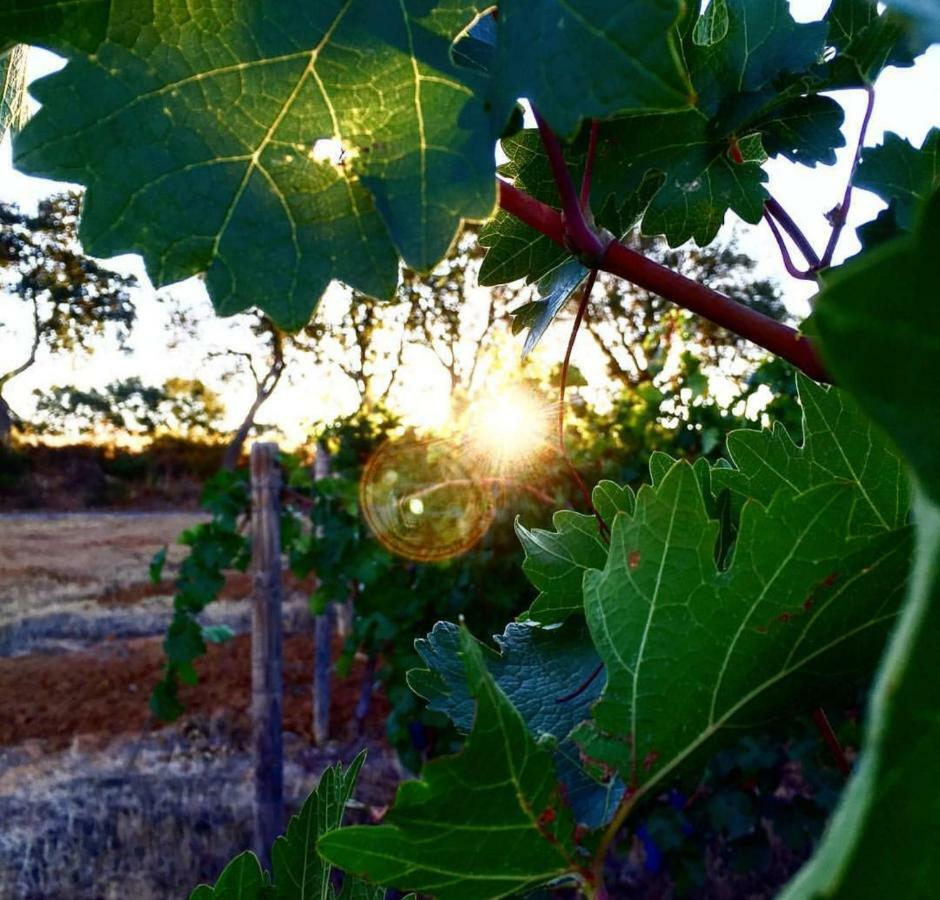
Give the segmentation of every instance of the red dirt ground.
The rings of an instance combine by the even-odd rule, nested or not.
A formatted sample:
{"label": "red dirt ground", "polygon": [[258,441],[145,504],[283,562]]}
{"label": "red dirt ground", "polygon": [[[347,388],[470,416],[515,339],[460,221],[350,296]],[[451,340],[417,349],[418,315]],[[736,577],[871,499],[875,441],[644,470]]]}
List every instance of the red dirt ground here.
{"label": "red dirt ground", "polygon": [[[151,717],[148,705],[149,691],[161,676],[164,662],[160,638],[108,642],[85,651],[60,655],[37,655],[0,659],[0,746],[18,744],[27,740],[39,740],[50,749],[66,748],[78,735],[102,744],[120,734],[137,734],[163,726]],[[210,646],[208,655],[197,664],[200,684],[182,689],[181,696],[189,715],[228,712],[238,730],[250,731],[250,637],[243,634],[225,644]],[[311,741],[311,679],[313,652],[311,636],[292,635],[284,640],[284,728]],[[347,679],[334,678],[331,711],[331,738],[347,737],[358,696],[363,665],[357,661]],[[377,693],[365,725],[366,733],[379,738],[388,709],[384,697]],[[340,644],[337,640],[333,651],[338,653]]]}

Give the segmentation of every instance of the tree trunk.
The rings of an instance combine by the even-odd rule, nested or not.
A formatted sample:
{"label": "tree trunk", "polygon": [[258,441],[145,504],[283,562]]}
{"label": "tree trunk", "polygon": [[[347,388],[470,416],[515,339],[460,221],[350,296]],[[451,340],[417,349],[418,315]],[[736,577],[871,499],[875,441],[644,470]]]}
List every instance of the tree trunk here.
{"label": "tree trunk", "polygon": [[270,850],[275,838],[283,831],[283,783],[282,584],[279,515],[280,476],[277,444],[260,443],[253,446],[251,456],[253,611],[252,628],[252,724],[255,773],[254,839],[256,852],[266,867],[270,868]]}

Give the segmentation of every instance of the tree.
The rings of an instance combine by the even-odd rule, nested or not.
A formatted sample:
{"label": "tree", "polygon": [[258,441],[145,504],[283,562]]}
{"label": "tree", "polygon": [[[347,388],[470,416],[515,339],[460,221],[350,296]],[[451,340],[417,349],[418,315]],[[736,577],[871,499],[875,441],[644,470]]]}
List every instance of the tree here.
{"label": "tree", "polygon": [[[930,678],[938,651],[939,419],[934,381],[940,338],[937,306],[924,302],[939,279],[940,195],[937,130],[918,148],[890,134],[879,148],[865,146],[878,74],[888,65],[907,66],[940,32],[936,5],[908,0],[834,0],[821,21],[796,22],[785,0],[642,0],[614,6],[590,0],[535,4],[501,0],[494,16],[461,2],[308,4],[238,0],[221,15],[213,5],[134,2],[60,4],[39,0],[0,11],[0,50],[25,40],[68,55],[69,66],[36,90],[43,108],[16,140],[17,165],[52,178],[80,175],[90,186],[84,225],[93,253],[141,248],[159,284],[203,271],[216,307],[227,313],[256,304],[288,330],[304,326],[317,298],[335,278],[373,297],[393,295],[401,262],[425,272],[443,258],[464,220],[489,220],[480,238],[494,269],[539,283],[541,298],[522,321],[532,345],[573,295],[582,321],[600,271],[617,275],[769,351],[797,368],[804,432],[799,444],[778,429],[729,435],[729,458],[715,465],[654,454],[641,491],[602,481],[592,493],[590,513],[562,512],[549,533],[518,529],[538,596],[522,622],[509,623],[496,648],[476,640],[464,626],[441,624],[421,644],[427,665],[411,686],[468,734],[462,754],[429,763],[418,784],[404,784],[382,825],[332,829],[316,840],[318,857],[295,894],[326,883],[326,862],[381,884],[448,897],[502,897],[555,886],[606,899],[608,854],[642,802],[732,736],[837,698],[852,677],[870,678],[893,621],[898,620],[873,695],[867,748],[820,855],[788,891],[790,898],[927,896],[938,879],[938,719]],[[820,288],[811,335],[636,252],[624,240],[634,226],[673,245],[712,243],[729,212],[775,234],[788,271]],[[813,246],[766,184],[768,156],[826,165],[846,140],[833,90],[863,91],[867,104],[851,171],[824,247]],[[877,193],[888,208],[861,233],[866,250],[841,266],[837,254],[855,189]],[[241,856],[238,870],[199,896],[231,896],[235,881],[261,896],[267,880],[255,861]],[[499,134],[507,160],[494,180],[493,140]],[[520,129],[519,100],[529,102],[536,128]],[[917,545],[909,521],[912,491]]]}
{"label": "tree", "polygon": [[78,242],[77,231],[81,201],[77,194],[62,194],[40,201],[36,215],[28,215],[12,205],[0,203],[0,271],[4,293],[18,298],[32,308],[32,336],[23,360],[0,375],[0,440],[7,441],[13,426],[20,421],[2,395],[9,382],[35,365],[41,346],[49,351],[76,350],[90,351],[92,338],[110,329],[120,344],[126,343],[135,318],[135,311],[130,292],[136,283],[134,278],[116,273],[84,254]]}
{"label": "tree", "polygon": [[42,419],[34,428],[40,433],[52,432],[62,434],[73,428],[85,437],[130,435],[150,439],[162,435],[170,434],[193,440],[217,439],[221,437],[220,423],[225,411],[223,403],[217,393],[198,380],[173,377],[160,386],[146,385],[137,376],[109,383],[104,389],[83,390],[72,386],[36,391],[37,409]]}

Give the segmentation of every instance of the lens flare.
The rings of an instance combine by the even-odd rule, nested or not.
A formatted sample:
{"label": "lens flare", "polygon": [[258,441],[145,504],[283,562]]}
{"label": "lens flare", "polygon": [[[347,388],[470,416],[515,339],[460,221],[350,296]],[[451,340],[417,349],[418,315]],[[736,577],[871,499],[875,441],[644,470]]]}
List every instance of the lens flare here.
{"label": "lens flare", "polygon": [[479,400],[471,411],[468,437],[483,466],[487,466],[496,473],[529,468],[550,449],[549,438],[551,423],[551,408],[540,402],[536,396],[520,387],[511,387]]}
{"label": "lens flare", "polygon": [[473,477],[462,463],[459,450],[447,441],[392,440],[382,445],[367,463],[360,484],[360,502],[366,521],[380,543],[392,552],[406,558],[424,562],[442,560],[461,554],[476,544],[488,530],[494,514],[490,493],[485,485]]}

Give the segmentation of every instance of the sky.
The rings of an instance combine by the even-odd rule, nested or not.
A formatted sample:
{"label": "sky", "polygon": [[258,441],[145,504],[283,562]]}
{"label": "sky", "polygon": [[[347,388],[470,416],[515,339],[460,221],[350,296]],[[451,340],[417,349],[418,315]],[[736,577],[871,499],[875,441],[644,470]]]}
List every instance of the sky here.
{"label": "sky", "polygon": [[[7,396],[14,409],[28,417],[33,410],[33,390],[46,390],[53,385],[102,386],[111,380],[137,375],[148,383],[160,383],[172,376],[200,377],[221,390],[229,412],[229,425],[236,426],[254,391],[247,373],[222,383],[220,377],[228,363],[206,361],[208,353],[229,347],[250,351],[259,345],[242,320],[214,317],[202,284],[195,279],[155,293],[138,257],[121,257],[109,262],[112,268],[137,275],[141,285],[134,296],[139,316],[126,353],[116,350],[111,341],[102,342],[92,355],[73,354],[42,355],[37,365],[9,385]],[[812,169],[780,159],[768,163],[770,193],[785,206],[816,247],[823,248],[831,230],[824,215],[840,201],[853,156],[857,132],[865,106],[865,94],[857,91],[833,94],[845,109],[847,147],[839,151],[836,165]],[[887,69],[876,85],[876,102],[866,144],[880,144],[885,131],[894,131],[919,146],[929,129],[940,124],[940,46],[935,46],[910,69]],[[301,441],[310,424],[354,409],[357,395],[345,378],[333,372],[310,368],[293,370],[266,406],[261,420],[278,422],[289,443]],[[801,317],[808,313],[813,284],[790,279],[783,267],[776,244],[766,226],[734,225],[730,213],[723,237],[734,231],[742,249],[759,261],[759,273],[777,279],[792,312]],[[31,321],[26,305],[0,295],[0,370],[9,368],[28,352]],[[32,209],[40,198],[62,189],[63,185],[28,177],[13,170],[9,137],[0,144],[0,199]],[[424,377],[409,379],[408,406],[416,420],[438,418],[447,413],[447,385],[443,378],[427,377],[427,360],[416,357],[409,364]],[[853,227],[870,220],[883,205],[873,194],[856,190],[837,260],[858,251]],[[194,314],[199,323],[195,339],[174,338],[170,320],[174,304]],[[320,314],[335,322],[343,315],[347,300],[344,290],[335,285],[327,294]],[[829,0],[790,0],[794,17],[806,21],[821,17]],[[44,51],[31,51],[29,80],[55,70],[62,62]],[[573,359],[590,381],[602,369],[583,341]],[[566,337],[555,327],[541,352],[561,358]]]}

